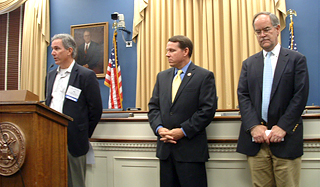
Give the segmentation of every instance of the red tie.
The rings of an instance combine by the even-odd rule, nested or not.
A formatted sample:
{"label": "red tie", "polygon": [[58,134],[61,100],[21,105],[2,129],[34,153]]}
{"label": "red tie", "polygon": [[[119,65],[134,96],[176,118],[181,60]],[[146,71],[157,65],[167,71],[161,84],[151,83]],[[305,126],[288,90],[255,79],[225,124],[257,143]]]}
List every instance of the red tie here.
{"label": "red tie", "polygon": [[86,44],[85,50],[85,54],[87,54],[88,46],[88,44]]}

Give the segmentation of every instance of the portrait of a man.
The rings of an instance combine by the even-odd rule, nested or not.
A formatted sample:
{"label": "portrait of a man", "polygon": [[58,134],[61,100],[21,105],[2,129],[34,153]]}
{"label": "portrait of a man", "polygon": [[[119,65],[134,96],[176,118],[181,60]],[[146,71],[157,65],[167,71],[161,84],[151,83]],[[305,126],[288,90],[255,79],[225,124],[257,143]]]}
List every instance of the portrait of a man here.
{"label": "portrait of a man", "polygon": [[78,48],[78,50],[77,63],[78,63],[83,66],[93,70],[97,73],[102,73],[102,60],[101,47],[98,43],[91,40],[91,34],[89,30],[85,30],[83,35],[84,41]]}
{"label": "portrait of a man", "polygon": [[97,77],[104,77],[105,73],[105,65],[107,61],[105,57],[107,51],[106,46],[107,42],[104,40],[107,40],[105,33],[107,29],[107,24],[103,22],[103,25],[96,24],[98,25],[93,24],[74,26],[71,27],[71,32],[76,42],[77,46],[77,53],[76,62],[81,65],[94,71],[97,75]]}

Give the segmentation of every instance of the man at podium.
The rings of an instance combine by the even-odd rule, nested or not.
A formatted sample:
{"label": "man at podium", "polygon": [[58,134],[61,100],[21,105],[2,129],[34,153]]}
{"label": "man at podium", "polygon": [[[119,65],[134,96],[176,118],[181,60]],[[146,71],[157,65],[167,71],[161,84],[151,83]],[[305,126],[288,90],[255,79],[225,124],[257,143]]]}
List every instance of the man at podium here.
{"label": "man at podium", "polygon": [[86,160],[86,154],[89,148],[89,143],[88,139],[92,136],[95,128],[101,117],[102,111],[102,104],[99,85],[96,75],[93,71],[77,64],[74,60],[76,56],[76,43],[72,36],[68,34],[55,34],[51,41],[52,55],[58,68],[49,72],[47,76],[46,91],[46,105],[47,105],[56,110],[73,118],[73,121],[69,122],[67,130],[68,146],[68,187],[78,186],[76,187],[85,186]]}

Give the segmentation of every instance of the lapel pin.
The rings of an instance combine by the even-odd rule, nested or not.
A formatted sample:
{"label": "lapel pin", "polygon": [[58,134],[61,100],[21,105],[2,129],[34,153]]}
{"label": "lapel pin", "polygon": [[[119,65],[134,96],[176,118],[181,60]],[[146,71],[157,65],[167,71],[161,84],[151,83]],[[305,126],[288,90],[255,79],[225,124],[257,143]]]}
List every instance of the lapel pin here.
{"label": "lapel pin", "polygon": [[187,76],[191,76],[191,73],[188,73]]}

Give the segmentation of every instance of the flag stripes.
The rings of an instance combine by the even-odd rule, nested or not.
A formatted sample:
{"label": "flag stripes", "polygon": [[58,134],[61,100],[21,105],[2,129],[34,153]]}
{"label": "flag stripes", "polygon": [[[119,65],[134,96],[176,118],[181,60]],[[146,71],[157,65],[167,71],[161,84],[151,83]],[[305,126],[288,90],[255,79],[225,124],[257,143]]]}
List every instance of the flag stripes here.
{"label": "flag stripes", "polygon": [[117,32],[115,29],[113,37],[113,47],[111,51],[111,52],[107,69],[107,71],[104,84],[110,88],[109,93],[109,103],[108,108],[111,109],[117,109],[122,108],[122,102],[123,98],[122,89],[122,82],[120,65],[118,60],[117,51]]}

